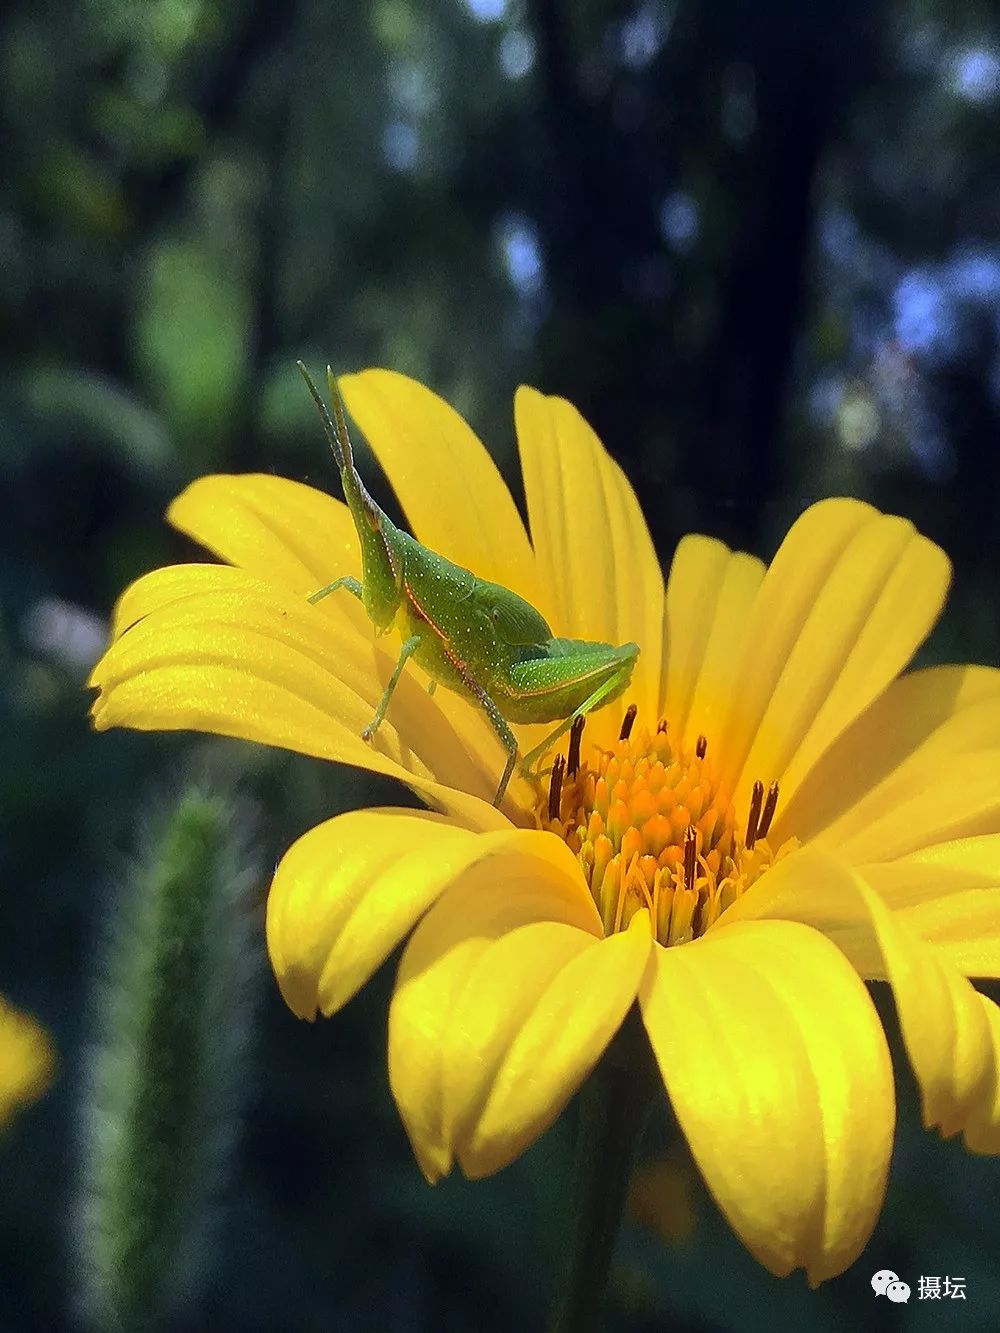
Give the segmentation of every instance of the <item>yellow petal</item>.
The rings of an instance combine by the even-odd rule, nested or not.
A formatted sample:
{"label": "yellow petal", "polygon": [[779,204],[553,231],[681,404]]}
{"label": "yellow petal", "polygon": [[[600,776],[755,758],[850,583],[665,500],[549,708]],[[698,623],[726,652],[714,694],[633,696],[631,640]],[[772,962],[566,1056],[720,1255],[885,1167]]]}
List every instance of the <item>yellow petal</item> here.
{"label": "yellow petal", "polygon": [[392,371],[375,369],[340,377],[339,385],[351,414],[363,432],[398,497],[416,538],[428,547],[486,580],[497,582],[537,605],[539,593],[534,558],[521,517],[494,461],[464,419],[441,398],[416,381]]}
{"label": "yellow petal", "polygon": [[[941,900],[941,910],[947,911],[947,901],[965,894],[987,894],[1000,885],[1000,834],[993,833],[980,837],[958,838],[950,842],[941,842],[895,861],[872,862],[859,868],[859,873],[894,913]],[[991,976],[991,972],[977,973],[967,972],[968,976]]]}
{"label": "yellow petal", "polygon": [[672,734],[689,747],[703,733],[713,749],[724,725],[735,683],[733,671],[752,623],[752,613],[757,593],[764,576],[764,563],[744,553],[733,553],[721,541],[695,535],[683,537],[676,550],[667,583],[664,624],[664,691],[659,712],[668,720]]}
{"label": "yellow petal", "polygon": [[668,721],[675,734],[683,734],[699,673],[713,625],[715,609],[732,553],[722,541],[699,535],[689,535],[682,538],[675,550],[666,585],[665,596],[663,656],[663,688],[659,711]]}
{"label": "yellow petal", "polygon": [[[483,709],[442,688],[432,697],[413,690],[415,681],[423,691],[426,677],[412,664],[404,674],[405,682],[394,695],[388,722],[396,725],[407,741],[420,732],[437,736],[447,744],[448,737],[460,737],[461,753],[452,750],[451,758],[438,757],[435,774],[458,787],[468,780],[468,758],[482,775],[481,789],[491,798],[507,757]],[[328,598],[304,612],[314,619],[323,643],[316,645],[339,675],[358,659],[362,673],[351,678],[351,689],[365,698],[380,695],[399,640],[392,636],[375,644],[372,628],[355,598],[346,595]],[[168,612],[172,623],[177,622],[177,605],[187,598],[214,592],[236,597],[248,586],[245,573],[226,565],[188,565],[163,567],[135,581],[120,598],[113,617],[113,639],[153,612]],[[508,787],[506,806],[531,804],[534,793],[517,773]],[[523,753],[530,749],[532,730],[544,732],[549,728],[516,728]],[[204,618],[206,602],[194,602],[188,610],[194,619]],[[252,603],[248,602],[242,615],[249,615]],[[252,580],[253,586],[261,592],[261,582]],[[410,706],[410,717],[399,711]],[[322,757],[332,757],[324,748]],[[457,758],[458,767],[449,766]]]}
{"label": "yellow petal", "polygon": [[650,926],[645,912],[634,916],[627,931],[598,941],[577,931],[565,957],[551,947],[553,930],[565,945],[568,927],[546,923],[529,925],[505,936],[478,963],[463,989],[460,1004],[468,1018],[457,1030],[450,1055],[453,1076],[448,1085],[455,1112],[456,1151],[464,1172],[470,1179],[490,1175],[514,1160],[548,1127],[591,1072],[632,1006],[652,945]]}
{"label": "yellow petal", "polygon": [[904,908],[898,912],[898,919],[923,939],[933,944],[956,970],[969,977],[1000,978],[1000,867],[994,875],[995,887],[976,889],[950,894]]}
{"label": "yellow petal", "polygon": [[979,891],[990,890],[1000,885],[1000,835],[994,834],[953,840],[936,844],[893,861],[869,863],[858,868],[862,876],[892,910],[904,909],[937,899],[943,899],[972,890]]}
{"label": "yellow petal", "polygon": [[[922,1093],[924,1123],[949,1137],[977,1121],[992,1098],[996,1071],[992,1034],[978,994],[940,950],[920,939],[899,913],[892,913],[858,873],[817,848],[807,848],[780,861],[718,920],[720,932],[743,919],[780,918],[802,922],[822,931],[870,976],[885,976],[892,986],[903,1038]],[[874,973],[867,968],[868,957],[877,950],[882,966]],[[860,958],[853,951],[860,942]]]}
{"label": "yellow petal", "polygon": [[488,756],[474,754],[411,674],[403,672],[389,714],[370,745],[361,739],[395,659],[336,619],[336,613],[274,589],[237,569],[219,566],[215,591],[186,596],[143,618],[116,641],[95,668],[90,683],[101,691],[93,706],[94,726],[100,730],[119,725],[144,730],[190,729],[246,739],[347,763],[396,777],[475,827],[498,827],[504,818],[485,804],[495,791],[496,771]]}
{"label": "yellow petal", "polygon": [[[978,668],[941,668],[913,674],[895,683],[824,757],[793,802],[780,813],[772,835],[779,840],[792,831],[801,839],[813,838],[858,862],[878,861],[928,849],[935,843],[1000,828],[990,817],[993,759],[1000,746],[1000,673]],[[968,784],[974,772],[976,792]]]}
{"label": "yellow petal", "polygon": [[[308,594],[343,575],[360,576],[360,551],[353,522],[345,504],[316,489],[279,477],[263,474],[206,476],[192,483],[173,501],[166,514],[173,525],[227,562],[293,592]],[[331,464],[332,483],[338,482]]]}
{"label": "yellow petal", "polygon": [[[531,532],[543,593],[548,592],[552,627],[555,635],[618,644],[635,641],[641,649],[632,684],[621,706],[634,700],[642,718],[655,719],[658,700],[663,629],[663,576],[642,511],[629,482],[583,417],[567,401],[522,386],[515,397],[515,417]],[[615,726],[622,708],[613,703],[606,712]]]}
{"label": "yellow petal", "polygon": [[894,1129],[894,1091],[888,1053],[875,1010],[865,989],[842,955],[823,936],[794,922],[741,922],[681,948],[656,949],[639,994],[644,1021],[676,1114],[711,1191],[742,1242],[772,1272],[782,1277],[801,1265],[814,1285],[843,1271],[858,1256],[869,1237],[882,1204]]}
{"label": "yellow petal", "polygon": [[888,977],[893,989],[905,1044],[921,1090],[924,1125],[938,1128],[943,1137],[950,1137],[978,1121],[996,1083],[996,1054],[981,1000],[969,982],[937,950],[917,939],[897,918],[891,940],[886,922],[893,918],[887,913],[875,923]]}
{"label": "yellow petal", "polygon": [[[557,1114],[577,1075],[585,1077],[585,1065],[622,1006],[628,1009],[628,981],[611,980],[608,993],[583,981],[575,970],[580,1017],[571,1021],[564,1013],[568,995],[559,974],[583,954],[596,960],[601,933],[600,920],[575,861],[565,844],[547,834],[521,831],[506,850],[472,864],[419,924],[404,953],[390,1012],[389,1069],[393,1092],[422,1170],[431,1181],[447,1173],[457,1155],[470,1173],[483,1174],[509,1160]],[[505,1071],[512,1059],[516,1070],[545,1024],[544,993],[547,984],[570,1029],[551,1052],[551,1069],[532,1071],[537,1088],[514,1089]],[[628,972],[631,947],[623,944],[610,952],[620,959],[620,976]],[[474,1137],[480,1118],[484,1121],[483,1138]],[[519,1026],[525,1026],[524,1044],[517,1044]]]}
{"label": "yellow petal", "polygon": [[230,569],[226,566],[193,563],[162,567],[138,579],[126,588],[119,598],[112,615],[111,636],[112,641],[147,616],[193,595],[222,591],[232,587]]}
{"label": "yellow petal", "polygon": [[47,1033],[31,1016],[15,1009],[0,995],[0,1131],[5,1128],[16,1111],[31,1104],[46,1091],[54,1076],[55,1058],[53,1049]]}
{"label": "yellow petal", "polygon": [[511,863],[537,849],[537,834],[509,829],[492,834],[473,833],[439,815],[416,811],[376,809],[345,813],[312,829],[296,841],[281,860],[272,883],[267,910],[267,942],[273,969],[286,1002],[298,1016],[312,1020],[318,1011],[329,1017],[351,998],[442,892],[477,862],[492,857],[491,868]]}
{"label": "yellow petal", "polygon": [[990,1031],[994,1054],[995,1075],[992,1096],[985,1097],[980,1106],[971,1116],[965,1128],[964,1141],[967,1148],[974,1152],[993,1155],[1000,1153],[1000,1011],[996,1004],[983,995],[976,995],[982,1005]]}
{"label": "yellow petal", "polygon": [[923,785],[931,784],[939,761],[1000,747],[1000,671],[981,666],[934,667],[912,672],[893,682],[820,759],[794,796],[783,791],[772,835],[778,843],[793,834],[803,840],[820,837],[835,846],[865,827],[884,806],[894,802],[893,785],[908,771],[921,771]]}
{"label": "yellow petal", "polygon": [[[896,859],[941,843],[1000,831],[1000,748],[900,768],[850,812],[849,819],[827,828],[817,841],[835,850],[842,859],[857,865]],[[854,827],[849,834],[846,828],[848,822]],[[862,806],[866,817],[862,823]]]}
{"label": "yellow petal", "polygon": [[740,687],[722,749],[725,759],[724,780],[735,787],[738,800],[745,800],[754,779],[779,780],[786,802],[823,752],[902,670],[937,618],[947,589],[951,569],[946,556],[902,519],[882,515],[858,501],[839,499],[814,504],[793,526],[767,572],[754,607],[755,632],[747,641],[738,675]]}

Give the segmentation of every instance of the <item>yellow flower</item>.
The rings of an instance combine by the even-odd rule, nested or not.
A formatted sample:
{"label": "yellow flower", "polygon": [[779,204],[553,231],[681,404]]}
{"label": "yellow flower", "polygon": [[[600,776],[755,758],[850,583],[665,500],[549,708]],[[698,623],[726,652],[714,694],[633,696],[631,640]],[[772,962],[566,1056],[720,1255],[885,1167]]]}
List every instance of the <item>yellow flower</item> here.
{"label": "yellow flower", "polygon": [[679,1247],[690,1241],[695,1233],[698,1219],[695,1197],[693,1168],[689,1160],[675,1148],[669,1152],[637,1167],[630,1182],[627,1202],[628,1212],[639,1225],[656,1235],[669,1247]]}
{"label": "yellow flower", "polygon": [[55,1063],[54,1053],[48,1036],[32,1017],[15,1009],[0,995],[0,1132],[8,1125],[15,1112],[29,1105],[43,1095],[52,1081]]}
{"label": "yellow flower", "polygon": [[[816,503],[795,523],[770,566],[703,536],[680,542],[665,586],[640,507],[624,475],[569,403],[521,388],[514,404],[531,539],[491,458],[460,416],[424,387],[388,371],[369,371],[340,382],[420,542],[529,599],[561,636],[641,645],[630,693],[587,719],[538,786],[516,778],[500,811],[490,804],[504,756],[483,713],[408,667],[372,746],[360,740],[394,664],[398,646],[377,644],[359,602],[345,593],[309,606],[305,595],[342,574],[360,573],[357,540],[345,505],[312,489],[270,476],[210,476],[191,485],[169,509],[170,520],[227,562],[160,569],[127,589],[116,610],[113,644],[94,672],[96,727],[192,728],[268,743],[398,776],[435,809],[353,811],[310,830],[284,856],[271,889],[266,930],[272,963],[286,1003],[304,1019],[337,1011],[408,935],[389,1016],[391,1086],[423,1172],[433,1181],[458,1162],[471,1178],[497,1171],[520,1153],[558,1116],[636,1002],[676,1114],[716,1201],[751,1252],[776,1275],[803,1265],[814,1283],[846,1269],[867,1241],[883,1199],[894,1125],[893,1083],[886,1043],[862,977],[889,979],[928,1124],[982,1152],[1000,1150],[996,1009],[966,978],[1000,976],[1000,673],[962,666],[901,673],[937,618],[950,579],[947,557],[906,522],[848,498]],[[541,729],[519,728],[523,751]]]}

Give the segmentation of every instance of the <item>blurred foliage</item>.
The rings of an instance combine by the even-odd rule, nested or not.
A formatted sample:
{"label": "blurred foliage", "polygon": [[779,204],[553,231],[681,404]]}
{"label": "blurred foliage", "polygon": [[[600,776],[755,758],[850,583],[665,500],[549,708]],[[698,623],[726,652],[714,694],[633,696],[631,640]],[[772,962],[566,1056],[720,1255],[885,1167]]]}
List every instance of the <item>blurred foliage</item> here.
{"label": "blurred foliage", "polygon": [[[331,488],[334,476],[292,362],[299,355],[347,370],[380,363],[421,377],[471,416],[516,490],[510,396],[521,378],[577,401],[638,486],[664,561],[681,532],[702,529],[769,555],[787,522],[815,497],[845,491],[911,517],[956,559],[955,595],[925,658],[998,661],[1000,422],[1000,44],[995,7],[980,0],[845,0],[840,6],[728,0],[382,0],[347,6],[312,0],[85,0],[71,7],[14,0],[0,26],[0,91],[6,170],[0,181],[0,432],[10,499],[0,560],[3,929],[0,933],[0,990],[51,1026],[60,1049],[60,1083],[4,1143],[0,1210],[0,1329],[74,1329],[69,1211],[79,1167],[79,1096],[88,1062],[98,941],[137,808],[198,757],[229,772],[264,814],[264,849],[272,861],[298,832],[338,809],[399,794],[347,771],[201,738],[88,733],[83,680],[114,597],[132,576],[192,551],[161,519],[171,494],[206,469],[273,470]],[[495,1181],[424,1186],[387,1094],[384,1054],[387,972],[334,1022],[310,1028],[291,1019],[268,982],[237,1178],[222,1203],[206,1298],[190,1315],[190,1329],[483,1330],[539,1327],[563,1240],[570,1129],[565,1123]],[[671,1156],[685,1226],[626,1229],[614,1299],[616,1328],[864,1328],[881,1316],[867,1282],[874,1269],[967,1277],[966,1304],[910,1303],[909,1328],[996,1326],[997,1168],[924,1136],[906,1063],[900,1056],[900,1129],[886,1212],[865,1257],[818,1293],[764,1275],[730,1236],[688,1165]],[[379,500],[386,487],[361,458]]]}
{"label": "blurred foliage", "polygon": [[192,1304],[204,1269],[211,1266],[213,1206],[225,1183],[241,1108],[255,997],[249,980],[259,974],[259,914],[252,909],[262,873],[252,853],[252,816],[200,779],[173,801],[158,801],[154,819],[141,825],[140,852],[114,906],[100,969],[106,978],[96,1009],[90,1077],[80,1112],[83,1167],[76,1225],[78,1297],[90,1323],[102,1333],[171,1326],[177,1310]]}

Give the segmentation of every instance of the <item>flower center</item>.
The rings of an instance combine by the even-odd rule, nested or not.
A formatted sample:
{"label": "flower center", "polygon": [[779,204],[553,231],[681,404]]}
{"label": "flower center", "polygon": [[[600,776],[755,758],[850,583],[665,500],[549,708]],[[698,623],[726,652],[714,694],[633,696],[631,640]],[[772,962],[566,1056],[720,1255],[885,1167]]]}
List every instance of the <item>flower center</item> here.
{"label": "flower center", "polygon": [[571,729],[567,753],[555,755],[547,790],[540,787],[535,813],[538,826],[562,837],[577,857],[608,934],[625,929],[638,909],[648,909],[657,940],[664,946],[685,943],[704,933],[773,862],[795,848],[794,838],[774,852],[767,839],[779,796],[778,785],[755,782],[745,824],[738,824],[733,800],[716,776],[706,737],[700,735],[692,750],[672,742],[667,723],[661,720],[654,735],[645,727],[632,735],[637,712],[633,705],[626,712],[618,742],[611,750],[594,747],[586,759],[580,759],[584,718],[578,718]]}

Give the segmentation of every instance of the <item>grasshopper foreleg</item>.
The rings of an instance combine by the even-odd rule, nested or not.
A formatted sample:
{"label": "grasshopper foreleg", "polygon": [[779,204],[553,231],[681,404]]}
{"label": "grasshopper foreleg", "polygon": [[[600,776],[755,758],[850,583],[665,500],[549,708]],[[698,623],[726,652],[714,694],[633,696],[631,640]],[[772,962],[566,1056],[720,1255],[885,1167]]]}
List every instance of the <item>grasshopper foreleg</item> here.
{"label": "grasshopper foreleg", "polygon": [[358,600],[363,600],[363,590],[361,582],[352,576],[343,576],[308,596],[307,600],[311,604],[315,604],[340,588],[345,586]]}
{"label": "grasshopper foreleg", "polygon": [[421,639],[420,635],[413,635],[404,641],[397,663],[383,693],[371,722],[367,725],[362,733],[362,739],[367,742],[371,740],[384,718],[391,698],[407,661],[420,645]]}

